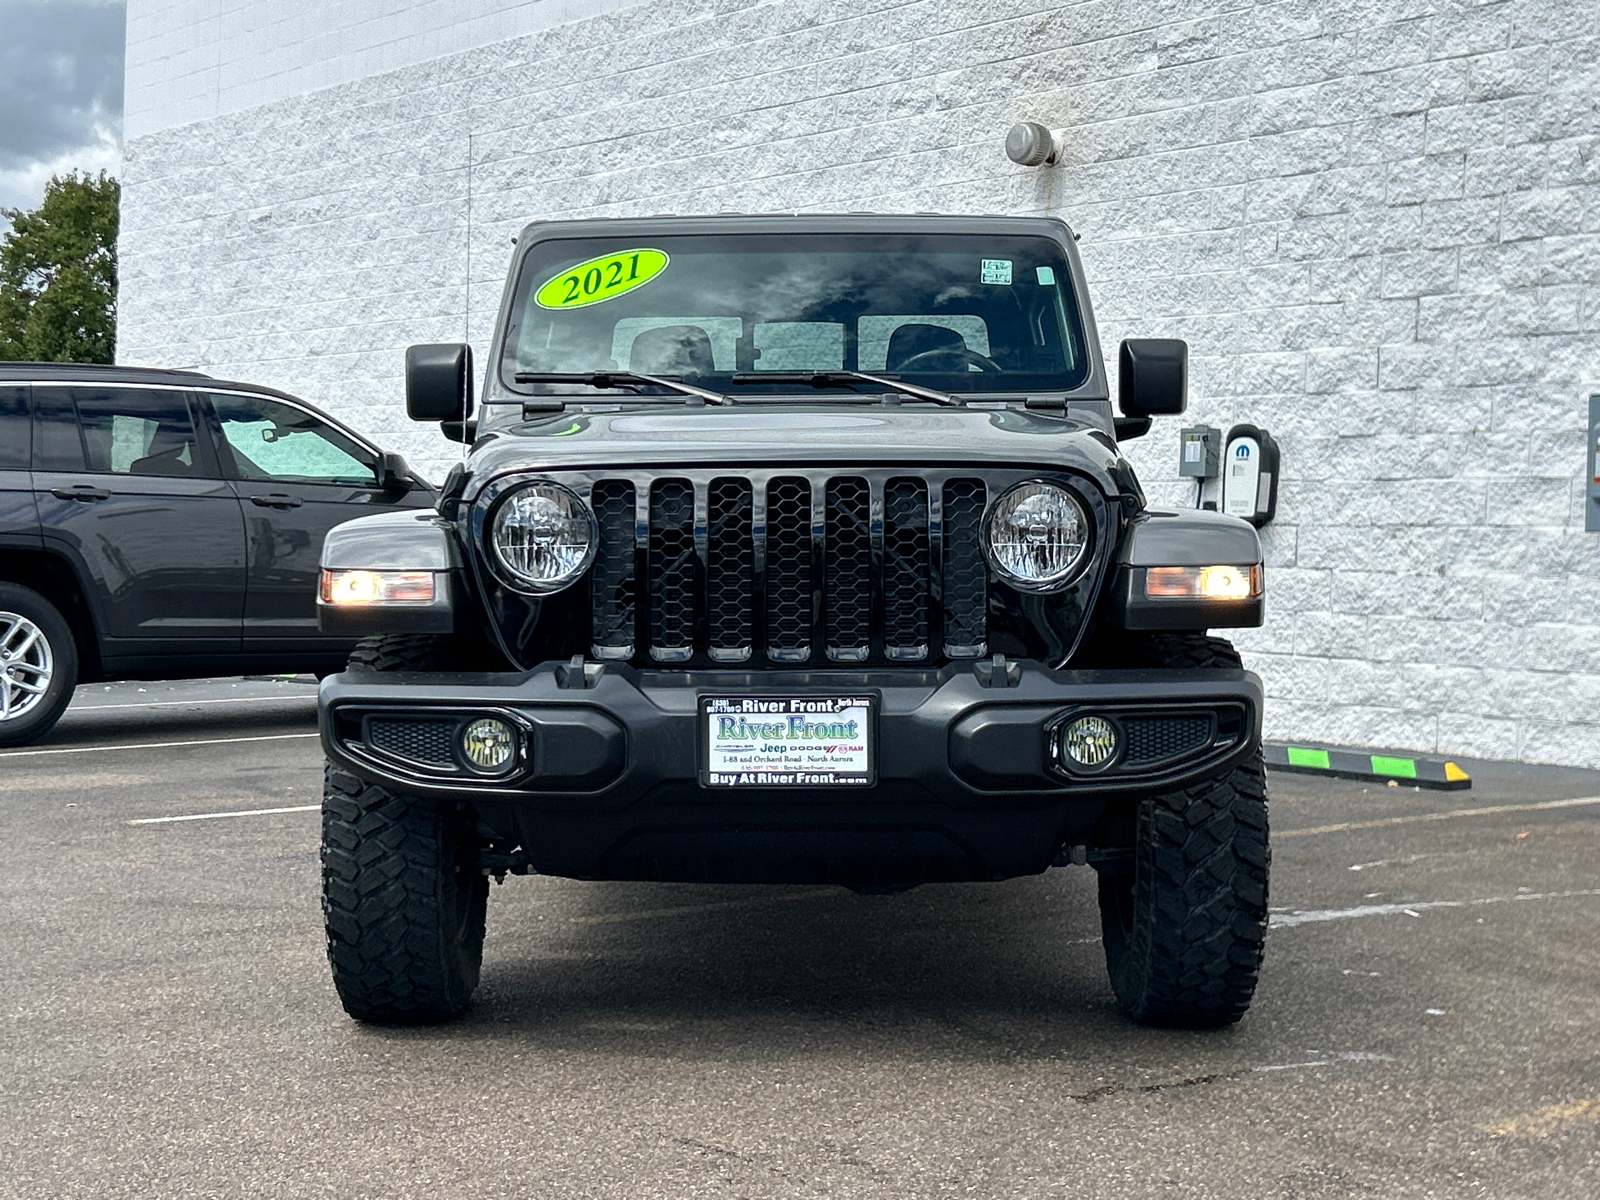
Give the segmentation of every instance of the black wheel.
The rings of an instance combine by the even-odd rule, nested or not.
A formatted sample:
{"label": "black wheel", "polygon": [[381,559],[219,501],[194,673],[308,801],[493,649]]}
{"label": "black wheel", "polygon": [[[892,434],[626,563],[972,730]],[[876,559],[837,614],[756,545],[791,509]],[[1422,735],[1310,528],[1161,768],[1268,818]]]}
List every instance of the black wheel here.
{"label": "black wheel", "polygon": [[478,983],[484,942],[488,881],[478,866],[472,823],[452,804],[392,793],[328,764],[323,805],[323,900],[328,956],[336,988],[346,1012],[359,1020],[381,1024],[421,1024],[442,1022],[461,1015]]}
{"label": "black wheel", "polygon": [[[1238,1021],[1248,1009],[1258,981],[1267,923],[1270,856],[1266,778],[1260,750],[1225,776],[1184,790],[1143,798],[1133,808],[1133,853],[1130,861],[1108,861],[1099,871],[1099,899],[1107,967],[1120,1007],[1134,1020],[1151,1025],[1197,1028],[1218,1027]],[[1240,657],[1228,641],[1195,634],[1145,635],[1133,656],[1139,666],[1238,669]]]}
{"label": "black wheel", "polygon": [[1131,668],[1216,669],[1237,670],[1242,668],[1242,660],[1236,648],[1225,639],[1194,632],[1144,632],[1099,629],[1091,632],[1069,664],[1076,669],[1126,669]]}
{"label": "black wheel", "polygon": [[67,623],[55,607],[40,594],[17,584],[0,583],[0,747],[27,744],[44,736],[54,727],[71,699],[77,679],[78,661],[76,644]]}
{"label": "black wheel", "polygon": [[389,634],[362,639],[351,653],[346,670],[354,671],[414,671],[449,670],[454,664],[454,648],[451,639],[437,636]]}

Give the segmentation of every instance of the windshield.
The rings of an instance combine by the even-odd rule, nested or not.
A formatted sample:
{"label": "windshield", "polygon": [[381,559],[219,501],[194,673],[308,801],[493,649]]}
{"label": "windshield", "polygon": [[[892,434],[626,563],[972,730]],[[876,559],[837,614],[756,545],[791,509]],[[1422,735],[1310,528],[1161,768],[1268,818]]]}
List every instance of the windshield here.
{"label": "windshield", "polygon": [[1048,237],[1006,235],[724,234],[549,240],[533,244],[521,264],[500,369],[502,381],[522,394],[571,391],[566,383],[516,383],[516,373],[624,371],[675,378],[733,394],[796,390],[794,380],[749,380],[762,373],[857,371],[894,375],[925,386],[960,393],[1068,390],[1083,382],[1088,363],[1063,248]]}

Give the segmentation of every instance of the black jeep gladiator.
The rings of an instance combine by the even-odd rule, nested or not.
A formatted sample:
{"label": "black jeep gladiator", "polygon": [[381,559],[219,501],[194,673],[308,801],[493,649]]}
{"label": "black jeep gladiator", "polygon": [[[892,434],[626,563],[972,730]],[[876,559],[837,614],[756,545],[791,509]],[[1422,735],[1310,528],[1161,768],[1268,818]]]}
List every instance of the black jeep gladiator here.
{"label": "black jeep gladiator", "polygon": [[1173,340],[1123,342],[1115,416],[1073,233],[1057,219],[855,215],[628,219],[534,223],[518,239],[477,410],[468,346],[413,346],[407,356],[407,410],[472,447],[430,511],[370,516],[335,527],[324,542],[319,613],[326,633],[369,635],[344,673],[323,681],[319,713],[327,766],[322,855],[328,955],[341,1001],[355,1018],[384,1023],[439,1021],[462,1013],[479,978],[489,877],[533,873],[598,880],[832,883],[878,892],[934,881],[995,881],[1083,862],[1097,870],[1106,956],[1116,997],[1131,1018],[1156,1025],[1219,1026],[1241,1018],[1256,987],[1267,917],[1268,838],[1259,681],[1211,630],[1263,621],[1260,539],[1247,522],[1209,512],[1151,510],[1118,444],[1186,405],[1186,346]]}

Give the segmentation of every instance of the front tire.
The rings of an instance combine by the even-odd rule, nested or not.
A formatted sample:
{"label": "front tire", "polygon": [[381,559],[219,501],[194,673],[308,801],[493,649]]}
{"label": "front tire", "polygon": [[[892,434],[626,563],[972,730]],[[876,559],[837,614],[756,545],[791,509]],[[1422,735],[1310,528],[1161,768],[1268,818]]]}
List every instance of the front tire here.
{"label": "front tire", "polygon": [[[1259,749],[1223,777],[1178,791],[1142,798],[1133,807],[1132,860],[1108,861],[1099,870],[1099,900],[1107,968],[1120,1007],[1133,1020],[1160,1027],[1214,1028],[1237,1022],[1249,1008],[1259,976],[1267,924],[1270,854],[1265,766]],[[1237,650],[1226,640],[1193,633],[1127,635],[1117,649],[1125,665],[1156,668],[1237,670],[1242,666]]]}
{"label": "front tire", "polygon": [[68,624],[57,609],[39,593],[16,584],[0,583],[0,746],[24,745],[42,738],[55,726],[71,699],[77,681],[78,661],[76,644]]}
{"label": "front tire", "polygon": [[330,764],[326,767],[323,812],[323,901],[328,955],[334,983],[347,1014],[361,1021],[380,1024],[428,1024],[451,1020],[464,1012],[479,980],[485,929],[488,881],[477,864],[472,824],[454,805],[388,792]]}
{"label": "front tire", "polygon": [[1135,1021],[1162,1027],[1213,1028],[1237,1022],[1247,1010],[1257,986],[1266,932],[1269,853],[1265,769],[1259,752],[1224,777],[1181,791],[1144,798],[1137,804],[1132,869],[1105,867],[1099,875],[1099,900],[1107,968],[1120,1008]]}

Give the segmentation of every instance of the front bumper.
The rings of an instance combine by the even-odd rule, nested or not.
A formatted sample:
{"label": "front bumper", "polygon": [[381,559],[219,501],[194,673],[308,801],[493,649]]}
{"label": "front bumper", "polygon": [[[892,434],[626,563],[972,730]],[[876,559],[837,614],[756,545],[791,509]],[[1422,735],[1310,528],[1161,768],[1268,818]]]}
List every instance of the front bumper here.
{"label": "front bumper", "polygon": [[[541,872],[591,878],[918,882],[930,879],[991,879],[1043,870],[1065,843],[1093,842],[1091,830],[1109,802],[1186,787],[1223,774],[1259,747],[1262,691],[1258,677],[1243,671],[1055,671],[1030,662],[989,661],[930,670],[642,672],[616,665],[550,664],[519,674],[352,674],[325,679],[319,701],[323,744],[330,759],[367,781],[409,793],[470,802],[487,827]],[[698,697],[702,695],[870,696],[876,699],[876,781],[867,787],[710,788],[701,785]],[[1069,770],[1054,749],[1054,730],[1084,712],[1105,715],[1130,736],[1113,764],[1097,772]],[[496,715],[521,730],[521,752],[503,777],[476,776],[453,749],[456,729],[481,715]]]}

